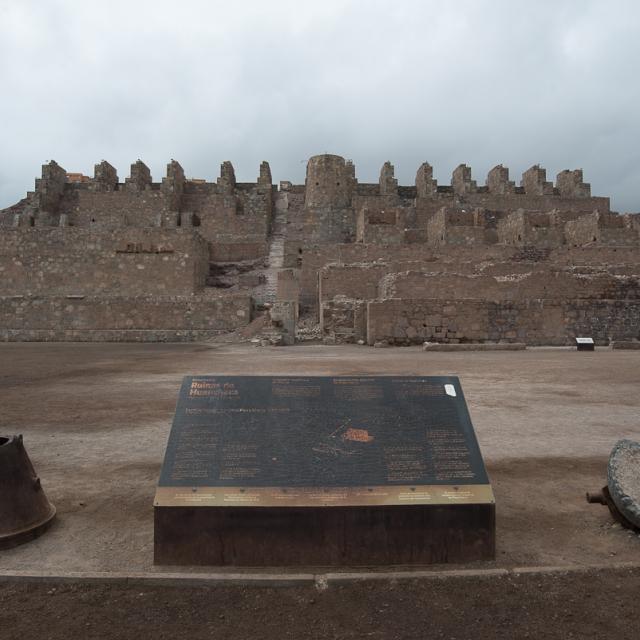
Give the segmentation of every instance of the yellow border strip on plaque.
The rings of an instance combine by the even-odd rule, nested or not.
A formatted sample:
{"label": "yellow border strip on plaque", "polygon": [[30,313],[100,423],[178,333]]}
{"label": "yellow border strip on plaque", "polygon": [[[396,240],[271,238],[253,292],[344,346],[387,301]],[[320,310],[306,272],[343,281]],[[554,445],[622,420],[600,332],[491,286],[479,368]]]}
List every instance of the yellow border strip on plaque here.
{"label": "yellow border strip on plaque", "polygon": [[155,497],[154,506],[163,507],[319,507],[342,506],[373,506],[475,504],[491,504],[495,502],[491,484],[479,484],[477,485],[422,485],[320,488],[296,487],[157,487]]}

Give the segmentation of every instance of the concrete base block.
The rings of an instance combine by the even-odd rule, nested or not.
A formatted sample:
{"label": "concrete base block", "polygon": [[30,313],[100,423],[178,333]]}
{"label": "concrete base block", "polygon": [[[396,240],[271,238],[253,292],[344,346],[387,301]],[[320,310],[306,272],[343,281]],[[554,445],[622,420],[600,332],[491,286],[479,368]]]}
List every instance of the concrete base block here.
{"label": "concrete base block", "polygon": [[619,341],[617,340],[612,342],[612,349],[621,350],[640,350],[640,341]]}

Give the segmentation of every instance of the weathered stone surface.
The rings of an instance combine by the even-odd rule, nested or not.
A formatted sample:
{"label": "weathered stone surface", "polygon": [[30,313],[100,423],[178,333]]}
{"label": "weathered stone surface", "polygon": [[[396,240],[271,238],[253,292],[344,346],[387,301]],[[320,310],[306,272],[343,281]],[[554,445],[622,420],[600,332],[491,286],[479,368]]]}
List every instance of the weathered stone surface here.
{"label": "weathered stone surface", "polygon": [[617,442],[613,449],[609,459],[607,475],[609,492],[619,511],[636,527],[640,527],[640,442],[625,439]]}
{"label": "weathered stone surface", "polygon": [[37,296],[84,295],[120,296],[133,295],[183,295],[200,292],[204,289],[208,266],[208,253],[206,244],[200,235],[191,229],[173,229],[143,228],[100,230],[75,227],[65,228],[41,228],[35,233],[23,233],[13,230],[0,230],[0,296],[16,295]]}
{"label": "weathered stone surface", "polygon": [[640,350],[640,341],[636,341],[628,340],[630,341],[616,340],[612,342],[612,348],[618,350]]}
{"label": "weathered stone surface", "polygon": [[281,334],[281,344],[289,346],[295,344],[296,338],[297,314],[297,303],[293,301],[278,301],[273,304],[270,311],[271,320],[273,325]]}
{"label": "weathered stone surface", "polygon": [[[391,162],[384,163],[377,183],[358,183],[353,163],[335,154],[310,158],[304,186],[283,181],[279,193],[274,187],[268,163],[262,162],[256,182],[238,183],[232,163],[223,162],[216,182],[187,178],[181,165],[172,159],[161,182],[155,182],[143,161],[133,163],[129,177],[121,184],[115,168],[105,161],[95,165],[94,178],[66,171],[54,162],[44,165],[34,189],[23,200],[0,212],[0,295],[38,297],[49,310],[35,329],[26,314],[38,312],[27,304],[4,328],[12,340],[37,332],[54,340],[77,331],[72,316],[56,306],[63,295],[83,295],[108,310],[112,298],[193,296],[186,318],[206,312],[201,300],[224,293],[243,294],[261,314],[265,303],[292,300],[304,320],[319,323],[322,336],[338,342],[386,342],[393,345],[420,344],[429,340],[451,345],[492,342],[567,345],[578,335],[592,335],[598,346],[640,339],[640,214],[611,214],[607,197],[592,197],[580,169],[558,173],[556,186],[546,180],[546,171],[537,165],[524,173],[522,186],[517,188],[501,164],[490,170],[485,186],[477,186],[467,165],[457,166],[450,186],[438,186],[429,163],[420,165],[414,186],[398,185]],[[108,313],[93,316],[83,335],[115,336],[122,323]],[[167,329],[159,311],[155,319],[151,314],[137,330],[183,332],[187,320]],[[208,327],[188,328],[192,336]],[[231,326],[224,312],[222,325]]]}
{"label": "weathered stone surface", "polygon": [[198,294],[178,296],[145,295],[127,296],[0,296],[0,341],[174,341],[179,342],[210,337],[245,326],[251,319],[251,298],[245,294],[224,294],[207,292]]}
{"label": "weathered stone surface", "polygon": [[447,343],[449,344],[425,342],[423,345],[423,351],[450,351],[454,352],[459,351],[519,351],[527,349],[525,343]]}

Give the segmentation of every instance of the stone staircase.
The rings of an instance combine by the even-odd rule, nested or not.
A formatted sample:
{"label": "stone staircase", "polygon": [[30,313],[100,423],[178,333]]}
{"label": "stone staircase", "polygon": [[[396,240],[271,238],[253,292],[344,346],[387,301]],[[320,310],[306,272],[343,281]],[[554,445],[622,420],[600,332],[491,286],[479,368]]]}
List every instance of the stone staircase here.
{"label": "stone staircase", "polygon": [[259,302],[266,303],[272,303],[276,301],[277,295],[278,272],[284,267],[284,250],[286,230],[288,205],[288,194],[285,192],[278,192],[275,201],[275,213],[270,241],[268,258],[265,273],[266,282],[263,289],[262,298]]}

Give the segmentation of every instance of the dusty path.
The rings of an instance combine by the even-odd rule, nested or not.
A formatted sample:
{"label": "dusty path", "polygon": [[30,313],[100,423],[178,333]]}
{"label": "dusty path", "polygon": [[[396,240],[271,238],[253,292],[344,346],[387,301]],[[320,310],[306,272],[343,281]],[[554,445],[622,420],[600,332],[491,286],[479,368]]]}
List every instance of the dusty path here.
{"label": "dusty path", "polygon": [[586,504],[584,492],[604,485],[607,455],[618,437],[640,437],[640,353],[599,350],[590,354],[558,349],[537,349],[524,352],[469,353],[424,353],[417,349],[374,349],[366,347],[297,346],[290,348],[259,348],[247,345],[1,344],[0,349],[0,432],[21,432],[48,494],[58,508],[58,521],[49,533],[34,543],[0,553],[0,571],[155,571],[152,562],[152,501],[181,376],[194,373],[459,374],[497,498],[498,556],[495,563],[481,563],[480,567],[536,565],[596,564],[630,561],[640,563],[640,538],[614,525],[604,507]]}
{"label": "dusty path", "polygon": [[441,637],[449,640],[590,639],[637,640],[640,623],[637,595],[640,590],[640,571],[611,570],[560,575],[524,575],[485,579],[476,578],[434,579],[394,583],[381,582],[336,586],[320,592],[315,587],[279,588],[184,588],[89,585],[0,585],[0,639],[22,640],[26,638],[106,640],[141,638],[180,640],[220,639],[241,640],[296,638],[415,640]]}

